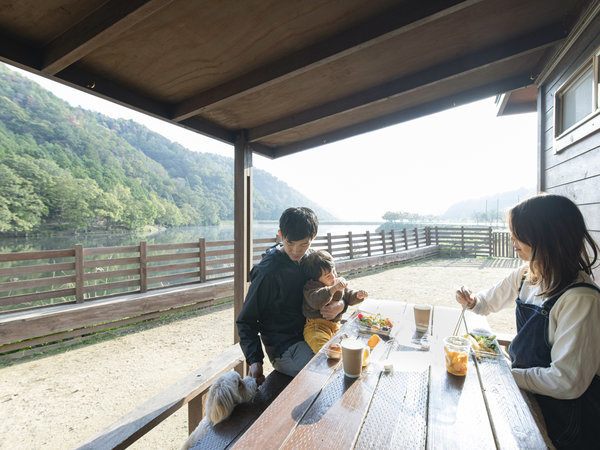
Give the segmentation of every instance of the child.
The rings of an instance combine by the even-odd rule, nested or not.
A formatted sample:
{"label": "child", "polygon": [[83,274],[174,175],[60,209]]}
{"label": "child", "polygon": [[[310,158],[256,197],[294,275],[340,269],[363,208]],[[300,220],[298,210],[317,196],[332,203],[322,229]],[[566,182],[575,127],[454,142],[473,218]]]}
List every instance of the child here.
{"label": "child", "polygon": [[343,299],[346,305],[354,305],[363,301],[369,294],[363,290],[354,291],[347,288],[346,279],[337,277],[333,257],[326,251],[320,250],[311,253],[304,258],[301,264],[303,272],[309,279],[304,286],[303,295],[302,311],[307,320],[304,329],[304,338],[315,354],[322,348],[339,329],[339,324],[343,311],[331,320],[326,320],[321,313],[321,309],[330,303]]}
{"label": "child", "polygon": [[[279,231],[282,242],[268,249],[260,262],[250,272],[251,283],[242,309],[236,321],[241,347],[250,368],[249,375],[257,379],[259,385],[264,381],[263,366],[264,357],[261,340],[274,369],[294,377],[314,355],[302,337],[305,319],[302,313],[302,291],[306,278],[301,271],[299,263],[305,256],[318,230],[318,218],[311,209],[303,207],[287,208],[280,218]],[[336,302],[326,313],[332,315],[336,315],[345,308],[343,302]]]}
{"label": "child", "polygon": [[596,430],[600,416],[600,290],[592,281],[592,267],[598,259],[598,247],[586,229],[583,217],[576,205],[565,197],[554,195],[537,195],[516,205],[509,213],[509,224],[515,249],[520,258],[528,262],[495,286],[474,296],[460,290],[456,292],[457,301],[479,314],[485,314],[516,305],[517,333],[509,348],[513,375],[519,387],[534,394],[543,414],[549,436],[557,448],[592,448],[597,446]]}

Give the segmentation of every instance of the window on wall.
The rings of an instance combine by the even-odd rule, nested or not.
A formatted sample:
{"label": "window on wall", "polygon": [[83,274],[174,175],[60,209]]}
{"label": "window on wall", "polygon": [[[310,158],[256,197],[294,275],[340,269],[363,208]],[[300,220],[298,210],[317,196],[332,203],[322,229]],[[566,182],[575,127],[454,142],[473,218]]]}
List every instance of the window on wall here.
{"label": "window on wall", "polygon": [[600,49],[581,66],[557,91],[555,97],[555,129],[554,150],[558,152],[600,129],[599,117],[599,98],[600,94],[599,83],[599,69]]}

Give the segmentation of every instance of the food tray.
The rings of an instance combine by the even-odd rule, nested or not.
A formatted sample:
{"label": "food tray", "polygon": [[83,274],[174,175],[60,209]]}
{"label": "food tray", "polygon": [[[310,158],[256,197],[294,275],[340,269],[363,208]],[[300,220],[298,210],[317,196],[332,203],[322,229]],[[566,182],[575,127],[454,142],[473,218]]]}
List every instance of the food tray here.
{"label": "food tray", "polygon": [[[385,325],[380,322],[383,322],[389,318],[384,318],[379,314],[374,314],[366,312],[362,312],[358,314],[358,322],[359,332],[365,334],[376,334],[384,336],[389,336],[393,328],[393,324],[389,325]],[[371,320],[362,320],[360,316],[366,318]]]}

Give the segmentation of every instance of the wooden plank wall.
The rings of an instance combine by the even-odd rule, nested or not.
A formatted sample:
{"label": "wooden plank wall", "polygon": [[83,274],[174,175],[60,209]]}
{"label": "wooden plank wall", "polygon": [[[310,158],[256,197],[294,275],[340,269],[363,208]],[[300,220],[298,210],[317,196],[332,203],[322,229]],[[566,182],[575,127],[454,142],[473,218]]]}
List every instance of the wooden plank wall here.
{"label": "wooden plank wall", "polygon": [[[596,241],[600,243],[600,133],[596,132],[557,153],[554,150],[554,137],[555,93],[583,63],[600,48],[600,21],[597,17],[573,45],[545,80],[539,87],[538,95],[539,121],[538,159],[539,169],[538,190],[569,197],[579,206],[585,218],[587,226]],[[600,270],[596,269],[595,276],[600,278]],[[600,126],[597,122],[597,130],[600,131]]]}

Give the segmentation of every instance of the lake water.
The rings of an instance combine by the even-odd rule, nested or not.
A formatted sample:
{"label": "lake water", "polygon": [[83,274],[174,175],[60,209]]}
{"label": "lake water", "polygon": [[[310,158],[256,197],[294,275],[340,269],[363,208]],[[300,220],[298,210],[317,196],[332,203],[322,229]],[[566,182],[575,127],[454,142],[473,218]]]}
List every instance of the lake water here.
{"label": "lake water", "polygon": [[[151,244],[191,242],[203,237],[209,241],[233,239],[233,223],[216,226],[210,226],[171,228],[148,234],[136,233],[104,233],[75,234],[63,233],[51,236],[40,236],[0,238],[0,253],[62,249],[68,249],[73,248],[75,244],[82,244],[85,248],[136,245],[143,240]],[[326,222],[320,224],[318,235],[333,234],[345,234],[351,231],[356,234],[364,233],[368,231],[374,232],[381,223],[367,222],[363,223],[351,222]],[[254,223],[253,228],[253,234],[255,238],[275,237],[278,230],[278,221]]]}

